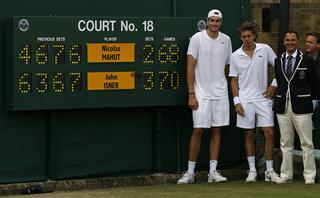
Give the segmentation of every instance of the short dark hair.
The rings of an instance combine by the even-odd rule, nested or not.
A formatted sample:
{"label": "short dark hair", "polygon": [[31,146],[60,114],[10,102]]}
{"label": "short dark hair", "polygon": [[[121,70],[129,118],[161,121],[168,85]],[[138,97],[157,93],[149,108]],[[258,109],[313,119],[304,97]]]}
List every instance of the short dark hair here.
{"label": "short dark hair", "polygon": [[320,42],[320,34],[317,32],[311,32],[306,35],[308,36],[312,36],[316,37],[317,43],[318,45]]}
{"label": "short dark hair", "polygon": [[295,34],[297,38],[298,41],[299,39],[299,37],[298,32],[290,30],[288,31],[286,31],[283,37],[283,40],[287,34]]}
{"label": "short dark hair", "polygon": [[250,31],[253,35],[257,36],[257,28],[258,30],[256,23],[250,21],[246,21],[244,22],[239,26],[238,31],[240,35],[242,33],[240,32],[246,31]]}

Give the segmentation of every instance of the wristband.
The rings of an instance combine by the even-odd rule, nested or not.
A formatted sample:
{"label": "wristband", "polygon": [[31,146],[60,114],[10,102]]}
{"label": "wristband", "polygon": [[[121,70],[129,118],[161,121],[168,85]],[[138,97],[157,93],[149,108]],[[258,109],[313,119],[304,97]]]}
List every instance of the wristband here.
{"label": "wristband", "polygon": [[272,81],[271,86],[277,87],[277,83],[276,79],[272,79],[274,80]]}
{"label": "wristband", "polygon": [[190,94],[188,95],[195,94],[195,92],[191,92],[187,94]]}
{"label": "wristband", "polygon": [[237,96],[233,98],[234,104],[235,105],[240,104],[240,98]]}

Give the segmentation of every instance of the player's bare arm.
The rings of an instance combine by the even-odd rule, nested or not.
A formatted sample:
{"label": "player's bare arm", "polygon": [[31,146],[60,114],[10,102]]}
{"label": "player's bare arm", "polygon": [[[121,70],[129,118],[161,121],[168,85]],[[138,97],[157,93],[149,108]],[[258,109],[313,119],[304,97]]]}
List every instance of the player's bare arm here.
{"label": "player's bare arm", "polygon": [[187,75],[188,93],[188,105],[190,109],[197,109],[198,107],[198,102],[195,93],[194,89],[195,75],[195,66],[197,61],[192,55],[188,55],[187,58]]}
{"label": "player's bare arm", "polygon": [[[236,77],[231,77],[231,90],[234,98],[239,96],[238,78]],[[236,104],[235,105],[235,110],[237,113],[238,114],[242,116],[244,116],[244,110],[240,102]]]}

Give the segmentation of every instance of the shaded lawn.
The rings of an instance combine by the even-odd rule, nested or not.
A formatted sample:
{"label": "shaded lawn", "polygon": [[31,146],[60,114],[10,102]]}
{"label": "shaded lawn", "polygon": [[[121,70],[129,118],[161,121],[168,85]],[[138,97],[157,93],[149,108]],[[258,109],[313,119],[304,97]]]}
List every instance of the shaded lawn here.
{"label": "shaded lawn", "polygon": [[267,197],[278,198],[304,198],[308,197],[313,198],[320,197],[320,184],[310,185],[306,185],[301,181],[285,184],[277,184],[264,182],[246,183],[243,181],[232,181],[225,183],[219,183],[209,184],[205,183],[184,185],[169,184],[165,185],[130,187],[120,187],[100,189],[95,189],[67,192],[58,192],[41,194],[27,195],[21,195],[9,196],[12,198],[57,198],[96,198],[100,197],[121,198],[148,198],[161,198],[165,197],[176,198],[184,198],[188,197],[203,198],[209,197],[220,198],[263,198]]}

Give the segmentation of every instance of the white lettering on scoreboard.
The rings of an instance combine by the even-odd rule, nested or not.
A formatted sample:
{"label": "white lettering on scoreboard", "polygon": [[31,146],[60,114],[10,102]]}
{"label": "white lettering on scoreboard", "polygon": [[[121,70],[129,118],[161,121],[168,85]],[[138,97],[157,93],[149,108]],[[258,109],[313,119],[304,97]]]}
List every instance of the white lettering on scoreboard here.
{"label": "white lettering on scoreboard", "polygon": [[144,20],[141,24],[137,24],[128,20],[122,20],[118,21],[114,20],[79,20],[77,24],[77,27],[80,32],[111,32],[115,31],[130,32],[142,31],[146,32],[150,32],[154,31],[154,22],[151,20]]}

